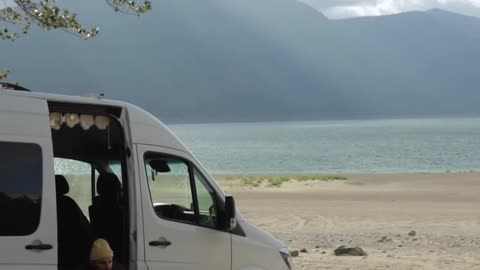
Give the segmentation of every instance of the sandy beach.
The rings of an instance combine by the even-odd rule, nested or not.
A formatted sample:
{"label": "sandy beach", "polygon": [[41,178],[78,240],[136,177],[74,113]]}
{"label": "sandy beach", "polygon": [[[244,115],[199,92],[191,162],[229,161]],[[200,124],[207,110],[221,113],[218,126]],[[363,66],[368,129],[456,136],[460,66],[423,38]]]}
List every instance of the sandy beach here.
{"label": "sandy beach", "polygon": [[[280,187],[261,184],[256,187],[243,183],[244,176],[215,176],[217,180],[226,191],[234,196],[241,212],[248,220],[278,237],[288,244],[291,251],[307,249],[294,258],[294,270],[333,269],[480,269],[480,173],[447,173],[439,174],[429,173],[427,174],[375,174],[345,175],[348,180],[322,181],[290,181],[282,183]],[[342,245],[349,247],[360,246],[369,256],[334,256],[334,249]],[[416,231],[414,236],[408,235],[412,231]]]}

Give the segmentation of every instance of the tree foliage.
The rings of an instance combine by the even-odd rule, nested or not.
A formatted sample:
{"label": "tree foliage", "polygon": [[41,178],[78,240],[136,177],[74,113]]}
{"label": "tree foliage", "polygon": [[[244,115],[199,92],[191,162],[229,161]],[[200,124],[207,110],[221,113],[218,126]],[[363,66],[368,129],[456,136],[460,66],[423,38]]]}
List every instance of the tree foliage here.
{"label": "tree foliage", "polygon": [[[100,30],[97,26],[89,29],[82,23],[77,20],[77,14],[58,6],[56,0],[0,0],[0,39],[8,41],[15,41],[22,35],[27,34],[31,25],[35,24],[41,28],[48,30],[59,29],[78,36],[84,39],[88,39],[97,36]],[[131,0],[107,0],[107,2],[115,11],[139,16],[151,10],[151,1],[145,1],[139,4]],[[0,71],[0,81],[8,76],[9,70]]]}

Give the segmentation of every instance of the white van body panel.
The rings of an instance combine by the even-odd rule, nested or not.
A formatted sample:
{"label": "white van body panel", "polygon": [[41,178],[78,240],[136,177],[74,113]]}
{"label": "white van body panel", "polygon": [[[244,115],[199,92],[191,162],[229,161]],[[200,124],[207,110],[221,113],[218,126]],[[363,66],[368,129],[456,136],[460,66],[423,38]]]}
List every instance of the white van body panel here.
{"label": "white van body panel", "polygon": [[[139,181],[133,181],[129,185],[130,194],[135,194],[132,196],[128,196],[129,216],[129,239],[131,243],[137,243],[135,248],[130,248],[129,253],[129,257],[134,259],[129,261],[129,269],[144,270],[149,270],[145,262],[144,246],[143,217],[142,208],[137,206],[141,205],[142,201],[141,200],[142,197],[140,183]],[[120,121],[124,129],[124,134],[127,146],[130,148],[130,155],[126,160],[128,179],[139,179],[140,175],[139,171],[135,169],[135,164],[138,164],[137,155],[135,155],[136,151],[136,146],[130,142],[132,142],[130,130],[130,116],[128,110],[123,110],[120,119]]]}
{"label": "white van body panel", "polygon": [[37,99],[41,99],[51,101],[79,104],[86,104],[106,106],[113,106],[126,109],[128,113],[130,128],[129,132],[131,133],[132,143],[149,144],[171,148],[186,152],[190,152],[187,148],[170,130],[170,129],[155,117],[144,110],[134,105],[127,103],[103,98],[87,97],[73,96],[54,94],[28,92],[5,90],[0,90],[0,91],[12,96],[23,96]]}
{"label": "white van body panel", "polygon": [[0,134],[16,136],[41,137],[51,140],[51,136],[49,122],[47,105],[45,101],[28,98],[19,97],[4,95],[0,90],[0,123],[2,123],[0,127]]}
{"label": "white van body panel", "polygon": [[[219,194],[223,196],[227,195],[218,185],[208,173],[202,164],[168,127],[151,114],[136,106],[128,104],[127,109],[129,113],[130,119],[132,138],[132,142],[135,144],[140,144],[164,147],[170,149],[180,151],[182,155],[187,155],[189,160],[193,161],[201,172],[209,181]],[[237,210],[237,218],[243,220],[243,219]]]}
{"label": "white van body panel", "polygon": [[189,152],[186,146],[173,134],[168,127],[161,122],[155,117],[149,113],[133,105],[128,105],[127,108],[129,112],[132,129],[131,130],[133,143],[138,144],[155,145],[174,149],[185,152]]}
{"label": "white van body panel", "polygon": [[[158,217],[153,210],[147,183],[141,179],[146,179],[142,155],[146,151],[156,151],[182,157],[192,162],[220,195],[225,196],[223,191],[189,150],[163,123],[149,113],[131,104],[99,98],[83,97],[4,90],[0,90],[0,140],[11,140],[37,143],[42,147],[44,163],[43,179],[53,179],[43,183],[42,219],[39,228],[32,236],[7,238],[0,236],[1,244],[3,252],[0,256],[0,269],[17,270],[31,270],[35,269],[50,270],[57,269],[56,232],[56,210],[51,133],[49,125],[47,101],[120,107],[122,111],[121,123],[125,131],[127,146],[132,152],[127,162],[128,178],[132,180],[129,187],[130,224],[132,224],[129,238],[135,251],[130,251],[130,270],[155,270],[159,269],[186,270],[289,270],[280,255],[280,249],[285,248],[283,243],[249,223],[242,217],[237,208],[237,221],[245,233],[245,237],[202,227],[165,220]],[[55,245],[53,249],[35,253],[25,250],[24,246],[36,239]],[[152,240],[158,240],[162,236],[171,241],[173,245],[166,247],[151,247],[148,243]]]}
{"label": "white van body panel", "polygon": [[[140,172],[143,213],[145,260],[148,266],[149,270],[160,270],[164,269],[179,270],[221,270],[230,269],[231,265],[231,235],[227,232],[219,231],[214,229],[163,219],[157,216],[153,208],[143,162],[143,157],[146,152],[154,152],[172,155],[183,159],[192,160],[186,153],[176,150],[166,148],[147,145],[137,145],[138,157],[138,170]],[[150,246],[149,242],[161,239],[167,240],[173,243],[169,246]]]}
{"label": "white van body panel", "polygon": [[[128,113],[128,127],[124,127],[131,138],[131,143],[155,145],[174,149],[188,153],[193,156],[191,152],[187,148],[170,129],[153,115],[137,106],[124,102],[101,98],[74,96],[55,94],[29,92],[6,90],[0,90],[0,94],[4,94],[13,97],[27,97],[32,100],[36,99],[77,104],[84,104],[104,106],[110,106],[122,108]],[[49,129],[48,126],[43,128]]]}
{"label": "white van body panel", "polygon": [[[25,143],[30,143],[35,144],[41,147],[42,155],[42,192],[40,221],[37,229],[33,234],[25,236],[0,236],[0,245],[1,249],[0,262],[0,269],[16,270],[17,269],[28,270],[39,269],[50,270],[57,269],[57,250],[55,186],[53,181],[48,181],[54,177],[53,166],[53,156],[47,104],[46,101],[5,95],[0,90],[0,141],[4,142]],[[54,248],[47,250],[27,250],[25,246],[39,241],[44,244],[50,244]]]}
{"label": "white van body panel", "polygon": [[270,234],[249,223],[249,222],[244,221],[239,223],[247,236],[243,237],[235,235],[232,235],[232,270],[288,270],[288,269],[280,254],[280,250],[286,246],[283,243],[275,238]]}
{"label": "white van body panel", "polygon": [[[130,194],[134,193],[134,196],[129,196],[130,200],[130,208],[130,221],[135,223],[135,228],[130,227],[131,236],[135,237],[136,248],[136,252],[130,251],[130,254],[135,253],[133,258],[137,258],[133,262],[129,263],[131,268],[134,263],[136,267],[132,269],[141,270],[147,270],[148,268],[146,262],[145,263],[144,238],[143,213],[141,205],[142,205],[142,194],[141,190],[140,181],[135,181],[129,186],[134,189]],[[137,155],[135,153],[137,152],[135,144],[132,148],[132,157],[134,165],[132,166],[136,167],[138,163]],[[137,170],[134,171],[135,179],[140,179],[140,172]]]}

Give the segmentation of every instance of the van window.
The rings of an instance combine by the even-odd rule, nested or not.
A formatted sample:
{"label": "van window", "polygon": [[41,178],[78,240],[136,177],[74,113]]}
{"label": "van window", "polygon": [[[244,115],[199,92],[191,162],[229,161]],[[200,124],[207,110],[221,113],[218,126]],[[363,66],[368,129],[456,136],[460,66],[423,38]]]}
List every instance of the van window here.
{"label": "van window", "polygon": [[191,223],[193,223],[195,218],[194,213],[191,187],[190,182],[188,166],[187,164],[180,160],[172,158],[166,158],[159,160],[154,160],[157,162],[164,162],[165,166],[168,170],[161,171],[157,168],[155,169],[148,163],[146,163],[146,172],[148,177],[148,181],[152,202],[156,213],[159,217],[181,221]]}
{"label": "van window", "polygon": [[42,151],[39,145],[28,143],[22,143],[0,142],[0,212],[2,216],[0,223],[0,236],[23,236],[33,234],[37,229],[39,224],[40,218],[42,191]]}
{"label": "van window", "polygon": [[215,203],[215,191],[209,185],[205,178],[199,173],[197,169],[194,169],[195,187],[198,200],[199,216],[199,224],[205,226],[212,227],[216,227],[216,211],[217,211]]}
{"label": "van window", "polygon": [[55,174],[59,174],[64,176],[68,183],[69,187],[69,191],[66,195],[73,199],[79,206],[84,214],[84,215],[88,217],[88,206],[92,203],[91,188],[92,165],[88,163],[76,160],[59,158],[55,158],[54,161],[55,170]]}
{"label": "van window", "polygon": [[203,176],[191,165],[180,159],[169,157],[160,157],[146,158],[146,172],[154,210],[158,217],[188,223],[190,223],[213,228],[217,227],[216,220],[216,193]]}
{"label": "van window", "polygon": [[122,166],[121,161],[117,160],[110,160],[112,161],[108,161],[108,166],[112,172],[113,173],[117,176],[118,180],[123,184],[122,170]]}

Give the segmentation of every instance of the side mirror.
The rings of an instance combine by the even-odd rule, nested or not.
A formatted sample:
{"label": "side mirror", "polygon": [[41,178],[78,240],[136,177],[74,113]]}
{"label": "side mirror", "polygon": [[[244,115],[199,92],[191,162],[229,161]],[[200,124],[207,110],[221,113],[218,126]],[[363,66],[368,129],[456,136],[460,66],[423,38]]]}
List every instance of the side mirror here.
{"label": "side mirror", "polygon": [[231,196],[226,196],[225,199],[225,229],[229,231],[233,230],[236,226],[236,221],[235,212],[236,214],[235,203],[234,198]]}

